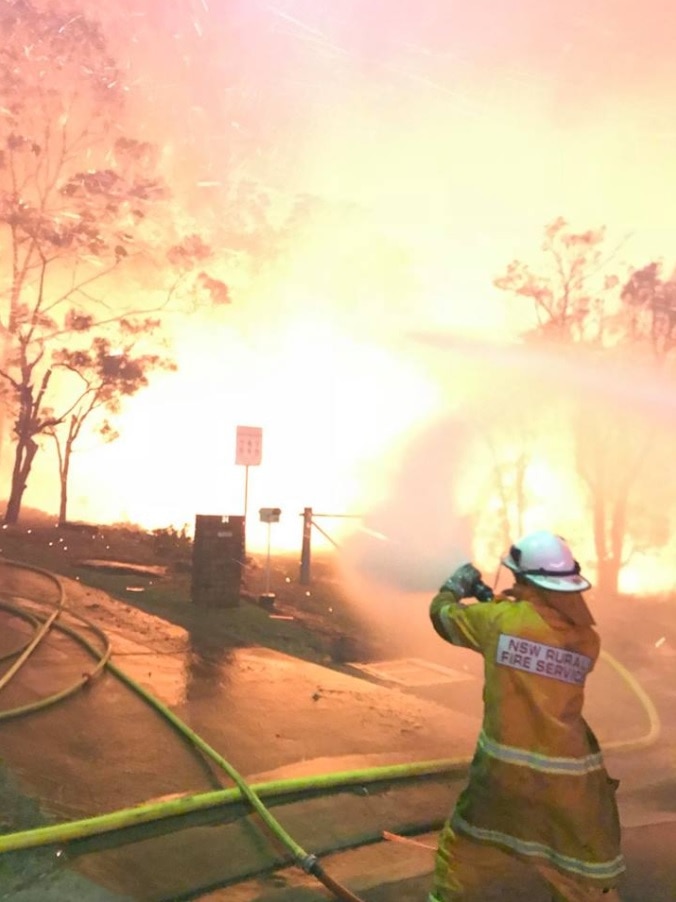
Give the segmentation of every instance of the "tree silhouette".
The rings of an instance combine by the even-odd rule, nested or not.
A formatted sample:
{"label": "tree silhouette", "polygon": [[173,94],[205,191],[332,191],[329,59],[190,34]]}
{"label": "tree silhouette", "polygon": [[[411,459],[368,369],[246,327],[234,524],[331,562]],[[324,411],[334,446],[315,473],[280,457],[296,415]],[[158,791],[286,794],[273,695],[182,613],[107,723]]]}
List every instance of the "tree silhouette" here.
{"label": "tree silhouette", "polygon": [[[174,245],[168,194],[157,174],[157,148],[124,134],[124,84],[98,25],[78,8],[36,6],[29,0],[18,0],[0,7],[0,291],[0,377],[5,385],[3,415],[12,417],[15,442],[11,484],[3,522],[16,523],[41,434],[54,431],[66,416],[83,409],[78,389],[75,402],[54,397],[54,371],[64,365],[73,336],[86,334],[95,355],[110,325],[118,321],[139,335],[147,325],[145,297],[132,309],[126,296],[139,299],[134,280],[150,258]],[[188,261],[159,306],[165,309],[179,280],[210,302],[228,302],[227,287],[203,269],[195,270],[194,259]],[[83,382],[93,385],[91,358],[70,357],[71,370],[83,359]],[[152,354],[144,368],[150,372]]]}
{"label": "tree silhouette", "polygon": [[608,250],[605,229],[575,232],[561,217],[545,228],[542,263],[537,272],[524,262],[514,261],[494,283],[500,289],[530,302],[538,324],[526,333],[526,339],[551,345],[552,354],[565,355],[568,365],[604,374],[606,388],[599,393],[572,391],[558,394],[562,415],[567,416],[574,435],[574,457],[577,473],[588,496],[591,515],[591,529],[597,565],[597,586],[602,593],[616,594],[621,570],[637,547],[645,548],[648,534],[655,543],[659,537],[641,513],[647,497],[655,494],[649,461],[655,450],[655,423],[640,419],[640,412],[624,403],[621,394],[607,391],[607,386],[622,384],[624,360],[629,359],[638,367],[645,346],[652,348],[653,355],[662,360],[676,342],[676,290],[672,282],[662,282],[655,263],[626,275],[610,270],[610,264],[615,261],[616,249]]}
{"label": "tree silhouette", "polygon": [[561,216],[545,227],[542,246],[543,268],[537,271],[521,261],[511,261],[505,273],[493,280],[496,287],[517,297],[525,298],[532,304],[537,324],[529,335],[554,341],[603,341],[608,309],[608,295],[619,285],[616,274],[608,274],[605,269],[613,255],[605,252],[606,233],[604,228],[574,232]]}
{"label": "tree silhouette", "polygon": [[159,325],[159,321],[131,322],[123,318],[115,324],[117,334],[112,337],[96,336],[90,347],[77,350],[64,349],[54,354],[53,366],[72,375],[80,389],[70,407],[46,431],[54,438],[58,457],[60,493],[58,521],[60,526],[67,522],[68,490],[73,450],[84,428],[100,413],[96,429],[105,441],[111,441],[119,436],[113,425],[115,415],[120,413],[124,400],[148,385],[150,375],[157,370],[175,370],[175,365],[169,357],[139,351],[138,341],[139,335],[146,339]]}
{"label": "tree silhouette", "polygon": [[632,343],[648,342],[658,364],[662,365],[671,351],[676,347],[676,282],[673,276],[665,281],[661,276],[661,265],[655,261],[634,271],[623,286],[621,295],[628,317],[627,336]]}

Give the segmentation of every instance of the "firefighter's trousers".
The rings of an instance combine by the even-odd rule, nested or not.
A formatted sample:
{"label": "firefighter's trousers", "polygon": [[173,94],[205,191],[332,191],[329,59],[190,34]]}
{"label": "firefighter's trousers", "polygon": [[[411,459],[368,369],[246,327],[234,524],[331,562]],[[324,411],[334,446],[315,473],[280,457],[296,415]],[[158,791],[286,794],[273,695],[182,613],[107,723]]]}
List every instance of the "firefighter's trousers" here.
{"label": "firefighter's trousers", "polygon": [[[486,893],[492,889],[496,892],[495,899],[500,898],[498,889],[508,876],[513,876],[519,864],[510,854],[496,847],[478,843],[456,834],[447,823],[441,833],[435,860],[433,888],[426,902],[475,902],[486,897]],[[616,887],[598,887],[563,874],[546,863],[533,860],[532,866],[548,886],[552,895],[552,902],[621,902]]]}

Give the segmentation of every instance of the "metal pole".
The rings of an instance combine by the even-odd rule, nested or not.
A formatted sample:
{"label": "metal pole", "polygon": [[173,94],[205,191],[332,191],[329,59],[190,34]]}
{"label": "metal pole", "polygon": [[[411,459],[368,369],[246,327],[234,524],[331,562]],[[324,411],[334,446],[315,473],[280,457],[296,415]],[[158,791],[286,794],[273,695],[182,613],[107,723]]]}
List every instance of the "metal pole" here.
{"label": "metal pole", "polygon": [[249,469],[248,463],[245,467],[245,474],[244,497],[244,517],[246,523],[248,508],[248,491]]}
{"label": "metal pole", "polygon": [[311,534],[313,514],[311,506],[303,509],[303,524],[302,545],[300,569],[300,585],[309,585],[311,580],[310,569],[311,571]]}
{"label": "metal pole", "polygon": [[271,545],[271,524],[272,523],[268,522],[267,527],[267,550],[266,573],[266,590],[265,588],[266,595],[270,595],[270,567]]}

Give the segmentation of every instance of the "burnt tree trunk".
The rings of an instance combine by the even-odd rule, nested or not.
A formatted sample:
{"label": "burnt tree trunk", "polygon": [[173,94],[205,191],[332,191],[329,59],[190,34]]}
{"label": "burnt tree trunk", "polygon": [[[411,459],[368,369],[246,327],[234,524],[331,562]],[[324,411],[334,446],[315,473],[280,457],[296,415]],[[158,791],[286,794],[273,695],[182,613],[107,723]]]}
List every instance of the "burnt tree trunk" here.
{"label": "burnt tree trunk", "polygon": [[27,486],[27,482],[38,447],[34,439],[30,437],[26,439],[19,439],[16,449],[10,493],[3,521],[6,525],[14,525],[18,522],[24,493]]}
{"label": "burnt tree trunk", "polygon": [[39,447],[34,437],[47,427],[56,424],[56,420],[40,420],[39,415],[51,376],[51,369],[47,370],[42,378],[37,396],[34,396],[31,379],[36,360],[31,364],[25,364],[22,368],[22,382],[14,385],[21,401],[14,429],[17,437],[10,493],[3,521],[7,525],[15,525],[19,518],[23,497],[36,453]]}
{"label": "burnt tree trunk", "polygon": [[68,489],[68,483],[71,452],[70,444],[67,441],[60,463],[60,496],[58,522],[60,527],[67,523]]}

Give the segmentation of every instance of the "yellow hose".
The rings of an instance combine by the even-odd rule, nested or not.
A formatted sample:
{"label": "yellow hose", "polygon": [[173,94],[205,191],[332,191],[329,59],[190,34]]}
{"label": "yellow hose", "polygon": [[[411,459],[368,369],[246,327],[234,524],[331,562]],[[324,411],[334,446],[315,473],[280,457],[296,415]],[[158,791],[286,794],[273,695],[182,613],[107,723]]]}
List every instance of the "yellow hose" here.
{"label": "yellow hose", "polygon": [[54,622],[60,615],[60,610],[55,610],[48,618],[44,620],[38,629],[33,638],[26,646],[12,666],[5,672],[0,680],[0,690],[4,688],[33,652],[48,634]]}
{"label": "yellow hose", "polygon": [[[16,673],[23,665],[40,643],[48,634],[51,627],[54,622],[61,614],[65,600],[65,590],[61,581],[55,580],[58,590],[59,596],[55,609],[49,617],[45,619],[41,626],[37,630],[32,640],[25,647],[13,665],[5,672],[0,680],[0,690],[5,687]],[[43,575],[47,571],[42,571]]]}
{"label": "yellow hose", "polygon": [[603,749],[608,750],[636,750],[650,746],[657,741],[661,733],[661,725],[658,713],[654,704],[640,684],[627,668],[607,652],[601,650],[601,657],[607,661],[627,684],[632,692],[636,695],[648,718],[649,728],[647,733],[635,740],[619,740],[603,743]]}
{"label": "yellow hose", "polygon": [[[102,642],[104,647],[102,652],[97,651],[93,645],[75,630],[62,623],[55,622],[53,617],[46,618],[43,623],[66,633],[82,645],[95,657],[99,659],[96,665],[89,674],[85,675],[73,684],[56,693],[37,700],[26,705],[11,709],[0,711],[0,722],[6,720],[36,712],[70,696],[85,686],[103,670],[112,652],[112,648],[105,634],[97,627],[81,616],[76,614],[86,626],[98,635]],[[20,616],[24,615],[20,607],[0,601],[0,608]],[[27,651],[33,652],[39,643],[31,642],[27,647]],[[30,619],[35,620],[38,624],[43,619],[38,615],[30,615]],[[28,656],[25,651],[20,660],[21,664],[25,663]],[[40,627],[38,634],[41,640],[45,635]],[[19,668],[15,666],[10,669],[13,675]]]}
{"label": "yellow hose", "polygon": [[[192,813],[241,803],[245,797],[240,787],[194,794],[119,810],[89,818],[0,835],[0,853],[48,845],[57,845],[71,841],[88,838]],[[249,785],[248,789],[258,797],[277,800],[304,793],[313,794],[375,783],[393,782],[454,772],[454,768],[448,760],[415,764],[387,766],[265,782]],[[465,772],[467,759],[457,759],[457,772]]]}
{"label": "yellow hose", "polygon": [[[11,649],[0,656],[0,662],[14,658],[23,652],[31,640],[30,637],[23,642],[19,642],[15,648]],[[20,618],[32,624],[36,631],[40,626],[40,621],[37,617],[21,608],[17,608],[15,612]]]}

